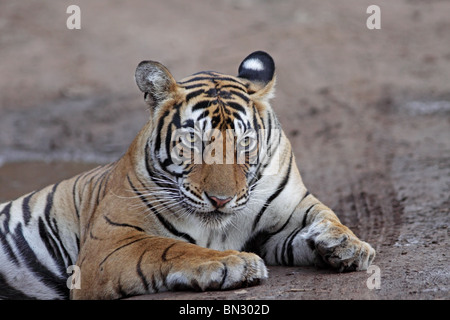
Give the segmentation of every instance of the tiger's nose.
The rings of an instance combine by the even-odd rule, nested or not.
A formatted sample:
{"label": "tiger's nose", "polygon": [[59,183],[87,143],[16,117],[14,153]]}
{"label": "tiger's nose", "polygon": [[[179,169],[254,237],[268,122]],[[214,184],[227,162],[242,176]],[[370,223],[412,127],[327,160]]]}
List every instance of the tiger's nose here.
{"label": "tiger's nose", "polygon": [[226,204],[232,200],[232,197],[226,197],[228,198],[213,196],[208,195],[205,191],[206,198],[207,197],[215,208],[221,208],[225,206]]}

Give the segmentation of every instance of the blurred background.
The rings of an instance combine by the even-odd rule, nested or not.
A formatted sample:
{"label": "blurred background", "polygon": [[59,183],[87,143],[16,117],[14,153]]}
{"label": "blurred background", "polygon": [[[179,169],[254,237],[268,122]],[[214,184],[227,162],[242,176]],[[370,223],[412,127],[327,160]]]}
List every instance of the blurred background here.
{"label": "blurred background", "polygon": [[[379,264],[390,270],[388,260],[400,253],[406,264],[410,256],[402,253],[414,248],[448,250],[448,229],[450,200],[450,1],[426,0],[345,0],[341,1],[287,0],[207,0],[121,1],[104,0],[50,1],[16,1],[0,0],[0,201],[4,201],[83,171],[96,165],[115,160],[123,154],[148,117],[141,93],[134,82],[134,70],[141,60],[156,60],[166,65],[177,80],[199,71],[214,70],[235,75],[242,59],[255,50],[265,50],[276,60],[277,90],[273,105],[294,148],[297,163],[308,189],[331,208],[363,238],[371,242],[381,255]],[[402,276],[405,282],[416,282],[418,287],[411,291],[426,297],[449,293],[448,257],[428,257],[425,253],[422,263],[441,270],[430,290],[415,274]],[[367,29],[367,9],[373,3],[381,8],[381,30]],[[81,30],[69,30],[65,24],[71,14],[66,13],[67,6],[77,4],[81,11]],[[400,290],[389,294],[407,294]]]}

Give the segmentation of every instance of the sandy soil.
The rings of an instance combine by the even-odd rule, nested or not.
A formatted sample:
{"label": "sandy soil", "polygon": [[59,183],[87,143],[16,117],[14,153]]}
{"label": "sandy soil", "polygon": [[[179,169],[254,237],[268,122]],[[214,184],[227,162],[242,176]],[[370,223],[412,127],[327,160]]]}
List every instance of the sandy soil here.
{"label": "sandy soil", "polygon": [[[357,272],[340,274],[311,268],[269,267],[270,279],[263,285],[231,291],[195,293],[189,292],[166,293],[137,297],[143,299],[450,299],[449,239],[450,175],[450,1],[376,1],[356,0],[334,1],[293,0],[155,1],[135,0],[126,5],[118,1],[76,1],[81,9],[81,30],[66,29],[66,9],[72,2],[47,0],[38,2],[0,1],[0,166],[0,202],[90,168],[95,164],[114,160],[122,154],[145,121],[146,110],[132,76],[137,63],[147,58],[165,63],[178,79],[201,70],[215,70],[236,75],[239,62],[252,51],[261,49],[270,53],[275,59],[278,77],[276,98],[273,102],[283,126],[293,145],[303,180],[311,192],[336,211],[343,222],[377,249],[375,262],[381,273],[380,289],[368,289],[369,272]],[[381,7],[381,30],[370,30],[366,27],[367,7],[375,3]]]}

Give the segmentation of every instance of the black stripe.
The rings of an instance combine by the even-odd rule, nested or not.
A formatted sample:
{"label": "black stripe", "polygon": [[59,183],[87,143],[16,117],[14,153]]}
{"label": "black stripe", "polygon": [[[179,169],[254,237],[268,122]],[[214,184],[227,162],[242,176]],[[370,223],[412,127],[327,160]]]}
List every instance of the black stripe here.
{"label": "black stripe", "polygon": [[[209,248],[212,242],[213,238],[213,234],[211,232],[208,237],[207,243],[206,244],[206,248]],[[224,235],[226,234],[225,232]]]}
{"label": "black stripe", "polygon": [[279,263],[278,254],[278,245],[276,245],[275,248],[274,256],[275,258],[275,264],[277,265],[281,265],[280,261]]}
{"label": "black stripe", "polygon": [[6,234],[10,232],[9,228],[10,212],[12,206],[12,202],[9,202],[3,209],[0,213],[0,217],[1,215],[5,215],[5,217],[3,223],[3,227],[5,231],[5,235]]}
{"label": "black stripe", "polygon": [[292,164],[293,154],[291,153],[288,167],[287,172],[283,180],[277,188],[276,190],[269,198],[263,206],[261,210],[256,217],[254,222],[253,225],[253,230],[255,230],[257,225],[261,218],[263,214],[270,205],[273,200],[283,191],[285,186],[287,185],[290,175]]}
{"label": "black stripe", "polygon": [[286,251],[287,260],[286,264],[289,266],[290,266],[294,265],[293,246],[293,242],[297,235],[302,229],[303,228],[296,228],[292,234],[291,234]]}
{"label": "black stripe", "polygon": [[309,194],[310,196],[310,192],[307,190],[300,202],[304,200]]}
{"label": "black stripe", "polygon": [[72,192],[73,202],[75,210],[76,215],[78,219],[80,218],[79,211],[76,201],[76,195],[77,197],[76,189],[78,182],[81,177],[81,175],[79,175],[76,179],[73,186]]}
{"label": "black stripe", "polygon": [[272,125],[271,121],[272,122],[271,114],[272,113],[268,112],[268,131],[267,138],[266,142],[269,147],[270,145],[271,133],[272,129]]}
{"label": "black stripe", "polygon": [[25,225],[29,225],[28,224],[31,218],[31,212],[29,204],[31,197],[36,193],[34,192],[32,193],[23,199],[22,205],[22,209],[23,217]]}
{"label": "black stripe", "polygon": [[292,217],[295,212],[295,209],[289,217],[285,222],[282,227],[275,231],[271,232],[264,230],[260,231],[255,235],[249,238],[241,249],[241,251],[246,251],[253,252],[259,255],[264,259],[265,253],[260,250],[265,247],[265,245],[270,238],[279,233],[282,232],[289,223]]}
{"label": "black stripe", "polygon": [[227,104],[226,105],[231,108],[246,115],[247,113],[244,107],[241,105],[237,103],[233,102],[227,102]]}
{"label": "black stripe", "polygon": [[[264,258],[263,253],[259,250],[264,247],[268,240],[275,235],[283,231],[289,223],[292,217],[297,210],[297,207],[296,207],[285,222],[282,227],[275,231],[269,232],[264,230],[259,232],[255,235],[249,238],[241,249],[241,251],[247,251],[254,252],[260,255]],[[316,204],[309,207],[303,218],[302,224],[301,228],[296,228],[299,232],[305,227],[307,214]],[[310,193],[308,191],[304,198]]]}
{"label": "black stripe", "polygon": [[[104,184],[102,196],[104,198],[106,194],[108,184],[113,171],[113,170],[111,167],[109,170],[108,176],[107,174],[106,180]],[[115,163],[114,164],[115,166]]]}
{"label": "black stripe", "polygon": [[29,270],[35,275],[49,288],[55,289],[58,294],[63,295],[67,300],[69,297],[69,290],[66,285],[65,278],[59,277],[51,271],[39,261],[33,250],[29,245],[23,234],[22,229],[22,224],[19,223],[15,228],[13,238],[19,251]]}
{"label": "black stripe", "polygon": [[92,175],[92,177],[90,177],[88,181],[83,184],[83,188],[80,193],[82,195],[83,195],[87,187],[90,187],[93,180],[97,175],[98,174],[97,170],[98,171],[104,168],[104,166],[99,166],[89,171],[82,174],[82,178],[88,178],[88,176]]}
{"label": "black stripe", "polygon": [[286,255],[286,251],[287,245],[291,240],[291,237],[295,234],[296,234],[297,229],[294,229],[284,240],[281,252],[282,253],[282,257],[281,257],[283,266],[284,265],[288,265],[288,261],[287,263],[285,259]]}
{"label": "black stripe", "polygon": [[20,263],[13,250],[11,246],[6,237],[7,232],[5,234],[0,231],[0,242],[2,247],[5,252],[6,250],[7,256],[8,256],[10,261],[12,261],[18,268],[20,265]]}
{"label": "black stripe", "polygon": [[177,129],[180,128],[181,128],[181,122],[180,111],[180,107],[183,105],[181,104],[177,104],[173,106],[173,110],[175,110],[175,111],[172,118],[171,124],[175,125]]}
{"label": "black stripe", "polygon": [[195,244],[196,243],[194,239],[192,237],[185,233],[183,233],[179,231],[170,223],[163,217],[158,212],[135,187],[132,183],[130,178],[131,177],[127,176],[128,181],[130,185],[134,192],[138,195],[141,200],[155,215],[161,224],[170,232],[174,235],[178,237],[180,237],[191,243]]}
{"label": "black stripe", "polygon": [[224,268],[223,275],[220,286],[221,290],[222,289],[228,274],[228,269],[226,264],[224,264]]}
{"label": "black stripe", "polygon": [[264,260],[265,252],[262,251],[262,250],[267,242],[273,235],[275,233],[269,233],[268,231],[262,230],[264,231],[260,231],[255,235],[254,235],[247,240],[240,250],[241,251],[252,252],[256,254],[261,256]]}
{"label": "black stripe", "polygon": [[80,238],[79,240],[78,236],[75,236],[76,243],[77,247],[77,252],[81,251],[80,250]]}
{"label": "black stripe", "polygon": [[[269,158],[273,156],[277,151],[280,146],[280,141],[282,136],[283,135],[279,134],[279,138],[277,143],[270,143],[266,153]],[[259,180],[262,175],[263,175],[264,171],[268,166],[270,163],[271,162],[263,164],[261,161],[264,159],[262,158],[261,157],[259,164],[258,162],[258,167],[256,171],[257,172],[258,172],[257,180]],[[257,155],[259,156],[263,153],[261,153]],[[271,132],[271,128],[270,131],[268,132]],[[263,166],[262,167],[262,168],[259,167]],[[274,147],[275,149],[272,148]]]}
{"label": "black stripe", "polygon": [[176,144],[176,141],[172,141],[172,125],[176,125],[177,129],[181,126],[180,122],[179,110],[178,108],[172,117],[172,121],[168,124],[165,138],[164,145],[165,151],[167,157],[163,162],[160,151],[161,145],[161,128],[158,128],[157,141],[156,139],[155,150],[158,150],[156,158],[157,158],[158,162],[162,169],[170,174],[177,175],[173,172],[167,170],[167,167],[173,164],[171,153],[171,144],[174,145]]}
{"label": "black stripe", "polygon": [[204,100],[202,101],[201,101],[196,104],[191,108],[192,112],[194,112],[201,109],[205,109],[208,108],[212,101],[210,100]]}
{"label": "black stripe", "polygon": [[105,170],[97,179],[92,189],[92,194],[97,186],[98,186],[97,195],[95,199],[96,199],[96,204],[98,205],[100,201],[100,190],[101,192],[102,185],[105,179],[105,177],[108,173],[108,170],[105,169]]}
{"label": "black stripe", "polygon": [[255,104],[254,103],[252,108],[254,113],[253,118],[253,129],[257,131],[260,129],[260,126],[257,120],[257,116],[260,116],[258,112],[257,111]]}
{"label": "black stripe", "polygon": [[59,183],[58,183],[54,185],[51,192],[47,195],[46,204],[44,211],[47,223],[54,233],[56,231],[53,229],[52,222],[50,218],[50,214],[53,207],[54,194]]}
{"label": "black stripe", "polygon": [[189,101],[190,100],[200,95],[205,92],[203,89],[199,89],[201,90],[197,90],[190,93],[186,95],[185,101],[188,103]]}
{"label": "black stripe", "polygon": [[210,113],[208,109],[207,109],[203,111],[202,114],[199,115],[196,120],[197,122],[204,118],[209,116]]}
{"label": "black stripe", "polygon": [[179,81],[178,84],[182,85],[182,86],[186,84],[188,84],[194,82],[200,81],[207,80],[211,81],[212,79],[212,77],[205,77],[197,76],[199,77],[194,77],[185,81]]}
{"label": "black stripe", "polygon": [[[166,182],[168,183],[163,183],[159,180],[154,178],[158,178],[164,180],[166,177],[162,175],[157,172],[155,172],[151,166],[150,155],[150,148],[148,144],[147,145],[145,151],[145,163],[149,178],[153,181],[152,182],[161,187],[172,187],[173,183],[169,181]],[[140,183],[144,185],[142,182]]]}
{"label": "black stripe", "polygon": [[194,120],[190,119],[186,119],[188,120],[185,120],[182,126],[184,128],[190,128],[194,129],[195,128],[195,124]]}
{"label": "black stripe", "polygon": [[[156,281],[155,276],[153,273],[151,276],[151,284],[153,289],[155,293],[158,293],[159,291]],[[166,282],[166,278],[163,278],[163,285],[167,287]]]}
{"label": "black stripe", "polygon": [[212,127],[215,128],[219,128],[219,124],[222,122],[223,118],[221,114],[219,114],[217,115],[212,117],[211,122]]}
{"label": "black stripe", "polygon": [[183,85],[198,81],[208,80],[211,81],[228,81],[239,84],[245,88],[245,85],[239,81],[235,79],[229,77],[213,74],[212,75],[216,77],[203,77],[201,76],[192,78],[182,82],[179,82],[179,84]]}
{"label": "black stripe", "polygon": [[108,222],[107,223],[113,226],[123,227],[127,227],[132,228],[137,230],[138,231],[143,232],[145,231],[141,228],[137,226],[132,225],[124,223],[118,223],[114,222],[111,220],[105,215],[103,215],[104,219]]}
{"label": "black stripe", "polygon": [[187,90],[201,87],[208,86],[208,84],[203,83],[199,83],[197,84],[196,84],[185,86],[182,87],[185,88]]}
{"label": "black stripe", "polygon": [[38,222],[38,228],[40,237],[50,255],[59,269],[60,273],[62,277],[66,274],[66,271],[65,264],[58,249],[58,246],[56,242],[47,231],[45,224],[41,217],[39,217]]}
{"label": "black stripe", "polygon": [[[241,92],[234,90],[230,90],[230,93],[234,95],[238,96],[247,103],[251,100],[242,92]],[[237,86],[231,85],[225,85],[221,88],[230,87],[235,88],[239,90],[241,90],[243,89]]]}
{"label": "black stripe", "polygon": [[155,144],[155,148],[157,151],[160,147],[161,143],[161,134],[165,119],[170,114],[170,110],[167,110],[161,117],[158,122],[157,131],[156,130],[157,134]]}
{"label": "black stripe", "polygon": [[165,141],[165,147],[167,159],[165,159],[163,163],[161,163],[161,159],[158,157],[159,162],[160,164],[167,173],[166,167],[167,167],[173,163],[171,155],[171,151],[172,127],[170,123],[167,128],[166,136]]}
{"label": "black stripe", "polygon": [[130,296],[122,287],[121,282],[120,284],[121,280],[120,276],[119,275],[118,282],[116,290],[117,295],[121,297],[121,298],[125,298],[129,296]]}
{"label": "black stripe", "polygon": [[146,145],[145,152],[145,164],[146,170],[150,178],[152,178],[153,174],[153,170],[150,167],[150,148],[148,140]]}
{"label": "black stripe", "polygon": [[167,256],[168,251],[174,246],[178,243],[176,242],[173,243],[167,247],[166,247],[161,256],[161,258],[163,262],[167,262],[168,261]]}
{"label": "black stripe", "polygon": [[316,205],[317,205],[317,203],[312,205],[306,210],[306,211],[303,218],[302,223],[302,224],[303,229],[306,225],[306,223],[307,217],[311,209]]}
{"label": "black stripe", "polygon": [[135,243],[144,240],[150,239],[153,237],[149,236],[145,236],[145,237],[140,238],[132,241],[121,246],[116,248],[111,252],[100,262],[99,267],[101,267],[103,263],[105,263],[108,258],[118,251]]}
{"label": "black stripe", "polygon": [[208,70],[206,71],[200,71],[193,74],[193,76],[202,75],[218,76],[222,76],[224,74],[216,71]]}
{"label": "black stripe", "polygon": [[148,251],[144,251],[139,258],[138,262],[136,266],[136,271],[144,287],[146,293],[149,292],[149,284],[142,270],[141,265],[143,257],[146,253]]}
{"label": "black stripe", "polygon": [[[51,219],[50,213],[53,208],[53,203],[54,197],[56,190],[60,183],[56,183],[53,187],[51,192],[48,194],[46,206],[44,211],[45,217],[47,224],[47,231],[52,237],[59,245],[59,251],[62,258],[66,258],[65,259],[69,265],[74,263],[71,258],[68,252],[64,246],[62,241],[60,237],[59,229],[55,218]],[[61,274],[66,275],[66,271],[65,269],[67,266],[63,262],[60,264],[58,264]]]}
{"label": "black stripe", "polygon": [[4,276],[0,272],[0,299],[19,300],[36,300],[36,298],[28,296],[28,295],[8,284]]}

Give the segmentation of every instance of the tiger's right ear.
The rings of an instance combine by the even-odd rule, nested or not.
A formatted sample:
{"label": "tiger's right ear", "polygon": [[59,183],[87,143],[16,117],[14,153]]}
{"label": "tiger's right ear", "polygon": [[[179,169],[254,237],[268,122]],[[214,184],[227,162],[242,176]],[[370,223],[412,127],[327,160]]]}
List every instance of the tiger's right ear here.
{"label": "tiger's right ear", "polygon": [[143,61],[136,67],[135,78],[138,87],[144,94],[145,100],[151,107],[155,107],[167,98],[172,92],[176,90],[177,85],[175,80],[167,68],[158,62],[152,61]]}
{"label": "tiger's right ear", "polygon": [[274,88],[276,80],[275,71],[275,66],[273,58],[267,53],[263,51],[255,51],[246,57],[241,63],[238,70],[238,77],[249,80],[249,84],[248,91],[251,92],[252,97],[261,100],[268,100],[272,98],[274,94]]}

